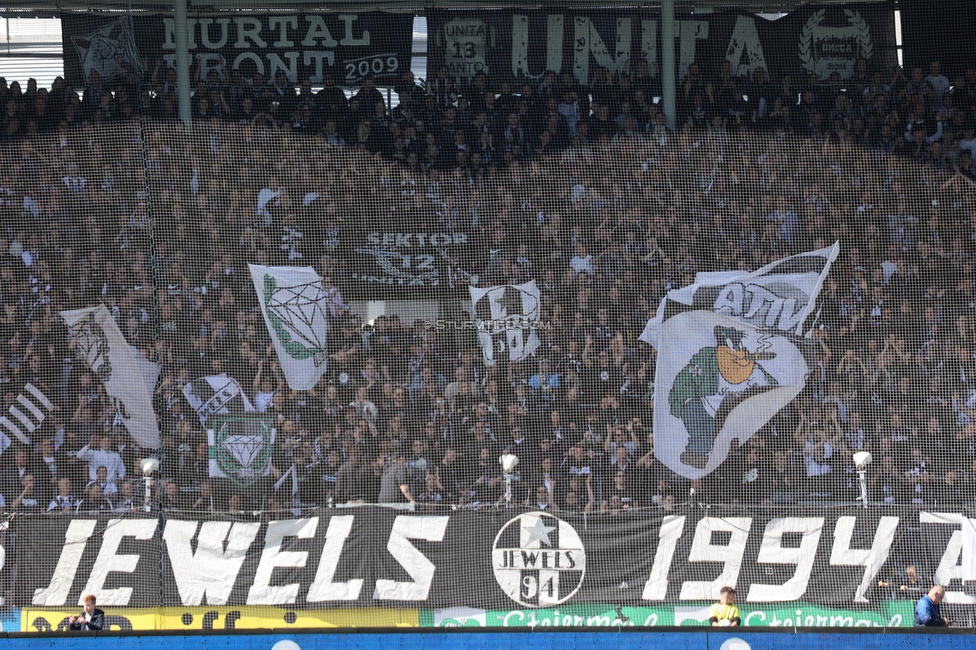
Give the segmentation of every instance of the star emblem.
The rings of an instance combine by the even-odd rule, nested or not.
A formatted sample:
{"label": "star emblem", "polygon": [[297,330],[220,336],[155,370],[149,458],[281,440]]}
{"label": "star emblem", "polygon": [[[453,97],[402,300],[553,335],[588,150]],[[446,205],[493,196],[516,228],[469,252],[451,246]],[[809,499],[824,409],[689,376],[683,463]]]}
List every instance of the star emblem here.
{"label": "star emblem", "polygon": [[549,537],[549,533],[557,528],[553,526],[551,527],[545,525],[541,516],[535,519],[535,523],[531,526],[523,526],[521,532],[524,538],[522,545],[523,548],[530,548],[533,542],[537,541],[551,547],[552,545]]}

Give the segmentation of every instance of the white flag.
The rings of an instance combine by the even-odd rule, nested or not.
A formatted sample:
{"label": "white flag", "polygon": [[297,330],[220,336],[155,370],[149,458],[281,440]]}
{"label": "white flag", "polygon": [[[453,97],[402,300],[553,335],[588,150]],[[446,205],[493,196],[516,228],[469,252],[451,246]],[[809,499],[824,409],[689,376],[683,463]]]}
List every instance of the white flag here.
{"label": "white flag", "polygon": [[538,325],[540,313],[540,292],[535,283],[531,281],[520,285],[504,285],[486,288],[469,287],[475,321],[486,364],[493,365],[500,356],[507,353],[509,360],[518,361],[532,355],[541,343],[535,330]]}
{"label": "white flag", "polygon": [[693,310],[705,310],[725,315],[760,329],[770,329],[801,334],[805,322],[812,311],[829,269],[839,251],[839,242],[833,246],[784,258],[752,272],[712,272],[698,273],[693,284],[670,292],[660,304],[656,315],[648,323],[639,339],[657,348],[662,323],[677,312]]}
{"label": "white flag", "polygon": [[326,370],[327,347],[326,341],[331,292],[323,285],[322,278],[310,267],[268,267],[248,264],[260,303],[264,320],[273,341],[286,380],[290,388],[297,390],[306,390],[314,387]]}
{"label": "white flag", "polygon": [[832,262],[840,251],[838,242],[830,247],[784,258],[753,272],[714,272],[698,273],[692,286],[670,291],[639,338],[658,349],[655,389],[654,437],[656,457],[679,475],[694,479],[711,472],[727,458],[733,441],[742,445],[803,389],[810,369],[803,353],[805,328]]}
{"label": "white flag", "polygon": [[255,409],[237,381],[225,374],[199,378],[186,384],[183,389],[183,394],[198,416],[202,424],[206,426],[208,418],[212,415],[242,416],[246,413],[254,413]]}
{"label": "white flag", "polygon": [[94,307],[61,312],[81,357],[104,387],[124,425],[138,445],[143,448],[158,448],[160,444],[159,430],[153,408],[150,384],[154,384],[159,371],[158,365],[144,359],[136,360],[138,352],[129,345],[105,306],[101,304]]}
{"label": "white flag", "polygon": [[679,314],[665,321],[662,327],[655,381],[654,444],[656,457],[679,475],[692,479],[708,474],[727,459],[733,439],[741,446],[781,409],[804,389],[809,365],[793,339],[776,332],[764,332],[724,316],[705,311],[692,311]]}

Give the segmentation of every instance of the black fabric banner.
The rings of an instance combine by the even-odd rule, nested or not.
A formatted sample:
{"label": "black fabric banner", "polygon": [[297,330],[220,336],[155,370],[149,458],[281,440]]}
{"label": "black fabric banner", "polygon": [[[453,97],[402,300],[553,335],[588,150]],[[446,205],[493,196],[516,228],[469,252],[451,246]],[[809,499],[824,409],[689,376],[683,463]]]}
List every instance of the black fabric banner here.
{"label": "black fabric banner", "polygon": [[953,81],[967,69],[976,66],[976,54],[972,47],[973,29],[976,24],[976,6],[972,3],[902,3],[900,7],[906,72],[910,78],[912,67],[919,66],[928,76],[932,61],[940,61],[941,72]]}
{"label": "black fabric banner", "polygon": [[[244,78],[249,79],[257,71],[270,81],[279,70],[284,70],[293,85],[306,75],[315,84],[328,72],[338,85],[357,85],[370,73],[379,85],[392,85],[411,65],[413,15],[377,12],[320,14],[250,14],[231,17],[192,15],[188,18],[190,56],[202,69],[204,79],[211,68],[223,73],[221,57],[231,69],[240,69]],[[94,69],[105,79],[115,78],[121,69],[149,75],[160,57],[170,65],[175,64],[175,41],[174,18],[160,15],[107,18],[64,12],[61,17],[66,81],[72,86],[83,86]]]}
{"label": "black fabric banner", "polygon": [[432,224],[399,219],[388,227],[371,229],[350,230],[343,234],[346,261],[341,270],[343,296],[347,299],[401,299],[412,296],[428,299],[454,291],[466,292],[467,284],[477,284],[479,279],[474,273],[481,255],[475,240],[478,236]]}
{"label": "black fabric banner", "polygon": [[829,514],[822,510],[744,510],[713,517],[700,508],[665,516],[655,510],[612,517],[501,511],[438,514],[365,507],[319,511],[300,518],[266,522],[224,519],[17,517],[1,538],[7,559],[0,573],[10,606],[51,608],[75,605],[83,593],[96,593],[100,605],[115,607],[283,605],[312,609],[348,606],[404,607],[545,608],[563,604],[608,603],[627,606],[714,600],[722,585],[735,585],[742,603],[810,602],[850,608],[879,602],[887,596],[876,584],[894,565],[914,564],[925,578],[961,591],[962,528],[968,520],[957,514],[880,509]]}
{"label": "black fabric banner", "polygon": [[[538,80],[546,70],[572,74],[579,83],[588,84],[598,66],[620,73],[626,61],[646,60],[652,70],[660,61],[660,16],[659,12],[586,9],[518,10],[432,10],[428,10],[428,74],[432,80],[442,65],[447,65],[453,78],[466,82],[483,69],[493,87],[505,81]],[[852,76],[856,59],[863,56],[875,68],[888,69],[896,63],[893,8],[885,4],[854,4],[796,11],[774,22],[747,12],[727,12],[678,16],[675,32],[679,79],[693,61],[699,63],[707,80],[716,75],[723,59],[731,63],[733,76],[750,76],[755,68],[762,67],[775,78],[789,73],[797,83],[813,72],[824,79],[837,70],[843,79]]]}

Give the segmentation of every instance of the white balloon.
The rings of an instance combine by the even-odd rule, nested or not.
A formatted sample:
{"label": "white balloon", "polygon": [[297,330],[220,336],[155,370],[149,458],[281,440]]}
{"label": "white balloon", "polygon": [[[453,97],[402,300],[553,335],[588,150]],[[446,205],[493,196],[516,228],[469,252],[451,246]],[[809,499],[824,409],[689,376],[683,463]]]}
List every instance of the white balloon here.
{"label": "white balloon", "polygon": [[300,646],[295,642],[291,640],[282,640],[276,643],[275,643],[271,650],[301,650]]}
{"label": "white balloon", "polygon": [[744,639],[733,637],[724,641],[720,647],[720,650],[751,650],[750,646]]}

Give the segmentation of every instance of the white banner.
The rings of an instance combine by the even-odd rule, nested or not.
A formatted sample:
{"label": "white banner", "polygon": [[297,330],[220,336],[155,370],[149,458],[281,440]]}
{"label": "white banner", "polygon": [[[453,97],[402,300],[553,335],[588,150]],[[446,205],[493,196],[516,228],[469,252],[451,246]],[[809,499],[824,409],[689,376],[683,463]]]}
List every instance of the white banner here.
{"label": "white banner", "polygon": [[535,283],[531,281],[520,285],[503,285],[487,288],[469,287],[475,322],[486,365],[493,365],[499,357],[507,352],[510,361],[519,361],[532,355],[541,342],[535,330],[539,323],[540,309],[540,292]]}
{"label": "white banner", "polygon": [[661,327],[670,314],[680,311],[703,310],[722,314],[760,329],[770,329],[802,335],[805,322],[814,308],[815,302],[831,264],[839,253],[839,242],[830,247],[781,259],[753,272],[714,272],[698,273],[693,284],[670,292],[660,305],[656,316],[648,322],[640,339],[657,348]]}
{"label": "white banner", "polygon": [[735,439],[739,447],[804,388],[809,365],[792,340],[777,333],[764,332],[724,316],[705,311],[693,311],[679,314],[667,320],[662,328],[655,383],[654,437],[656,457],[679,475],[692,479],[708,474],[726,460]]}
{"label": "white banner", "polygon": [[124,425],[139,446],[147,449],[160,447],[159,432],[152,401],[153,388],[159,371],[158,365],[143,358],[129,345],[105,306],[101,304],[94,307],[61,312],[80,356],[103,385]]}
{"label": "white banner", "polygon": [[263,317],[274,344],[286,380],[290,388],[297,390],[307,390],[314,387],[326,370],[327,347],[326,341],[330,299],[330,289],[324,286],[321,278],[312,267],[268,267],[249,264],[252,279],[261,305]]}

